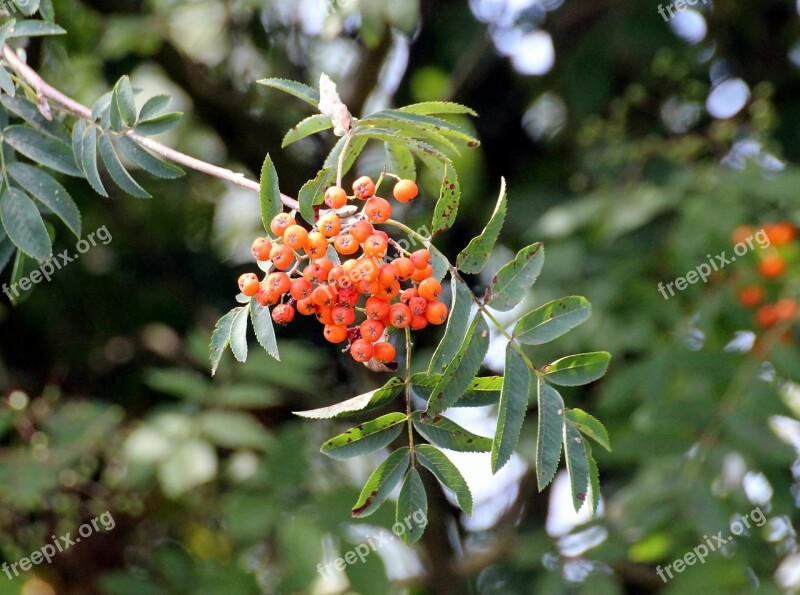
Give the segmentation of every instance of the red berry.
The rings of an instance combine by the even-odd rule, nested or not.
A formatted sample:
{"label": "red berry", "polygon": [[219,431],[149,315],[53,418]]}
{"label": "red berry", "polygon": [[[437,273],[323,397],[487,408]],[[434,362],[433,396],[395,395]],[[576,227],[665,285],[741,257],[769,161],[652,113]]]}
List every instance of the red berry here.
{"label": "red berry", "polygon": [[420,282],[418,290],[420,296],[428,301],[436,301],[441,294],[442,290],[441,284],[435,279],[429,277]]}
{"label": "red berry", "polygon": [[363,339],[369,342],[375,342],[383,335],[384,327],[382,323],[378,321],[369,319],[362,322],[360,326],[360,334]]}
{"label": "red berry", "polygon": [[359,339],[352,343],[350,350],[351,355],[357,362],[365,362],[372,359],[374,351],[372,343],[369,342],[363,339]]}
{"label": "red berry", "polygon": [[373,345],[373,356],[377,362],[387,364],[392,362],[395,360],[396,352],[395,348],[388,342],[378,342]]}
{"label": "red berry", "polygon": [[296,312],[293,307],[286,304],[282,304],[275,307],[272,312],[272,318],[277,324],[286,325],[292,321]]}

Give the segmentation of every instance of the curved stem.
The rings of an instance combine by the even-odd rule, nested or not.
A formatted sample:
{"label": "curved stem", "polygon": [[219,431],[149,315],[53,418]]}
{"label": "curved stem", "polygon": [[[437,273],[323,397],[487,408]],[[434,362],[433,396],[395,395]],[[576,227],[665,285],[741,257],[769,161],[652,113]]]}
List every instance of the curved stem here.
{"label": "curved stem", "polygon": [[346,152],[350,143],[352,136],[350,132],[348,132],[344,143],[338,159],[337,170],[337,186],[341,188],[342,187],[343,167]]}
{"label": "curved stem", "polygon": [[[221,179],[256,192],[260,192],[260,184],[256,181],[249,179],[243,174],[205,162],[173,149],[148,137],[129,129],[122,133],[165,159],[184,166]],[[91,109],[74,100],[48,84],[40,75],[22,60],[18,56],[10,46],[3,46],[3,56],[13,70],[35,91],[40,102],[45,106],[49,100],[59,107],[75,116],[89,121],[93,121]],[[282,203],[291,209],[299,209],[299,203],[291,197],[281,194]]]}

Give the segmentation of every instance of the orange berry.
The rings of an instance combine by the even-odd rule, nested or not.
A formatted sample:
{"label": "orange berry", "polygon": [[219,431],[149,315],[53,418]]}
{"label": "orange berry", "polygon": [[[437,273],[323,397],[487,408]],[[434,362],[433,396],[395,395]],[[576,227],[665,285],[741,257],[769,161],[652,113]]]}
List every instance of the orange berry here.
{"label": "orange berry", "polygon": [[336,344],[345,341],[348,335],[347,327],[328,324],[324,326],[323,334],[326,340]]}
{"label": "orange berry", "polygon": [[378,278],[379,282],[383,285],[388,285],[395,282],[398,282],[400,278],[399,273],[396,267],[392,263],[388,263],[381,266],[379,272]]}
{"label": "orange berry", "polygon": [[756,320],[759,326],[766,329],[778,322],[778,313],[776,310],[774,305],[766,304],[758,309],[756,313]]}
{"label": "orange berry", "polygon": [[335,287],[331,285],[320,285],[312,291],[311,298],[314,304],[315,304],[319,307],[331,307],[337,303],[337,292]]}
{"label": "orange berry", "polygon": [[797,315],[798,311],[798,303],[792,299],[788,298],[785,298],[778,301],[774,306],[774,310],[777,317],[778,321],[786,321],[794,319]]}
{"label": "orange berry", "polygon": [[308,240],[308,231],[302,227],[296,224],[294,224],[287,227],[284,231],[283,236],[285,244],[294,250],[304,249]]}
{"label": "orange berry", "polygon": [[280,295],[275,292],[267,287],[266,288],[263,284],[255,296],[256,301],[262,306],[266,306],[274,304],[280,299]]}
{"label": "orange berry", "polygon": [[373,256],[377,258],[382,258],[387,254],[388,244],[386,239],[379,235],[373,234],[366,238],[366,239],[363,243],[364,254],[368,256]]}
{"label": "orange berry", "polygon": [[373,296],[378,296],[382,299],[391,299],[384,297],[381,293],[383,287],[377,279],[376,280],[361,282],[364,286],[364,291],[361,292]]}
{"label": "orange berry", "polygon": [[374,294],[379,296],[383,299],[388,301],[392,300],[399,295],[400,291],[400,286],[399,282],[395,281],[387,285],[380,284],[380,289],[378,294]]}
{"label": "orange berry", "polygon": [[390,303],[378,297],[373,296],[366,299],[365,309],[368,319],[375,320],[380,320],[389,315],[390,309]]}
{"label": "orange berry", "polygon": [[436,301],[441,294],[442,290],[442,286],[436,279],[429,277],[420,282],[418,290],[420,296],[430,302]]}
{"label": "orange berry", "polygon": [[282,295],[291,290],[292,283],[288,275],[283,272],[273,272],[268,275],[266,281],[267,286],[273,291],[279,295]]}
{"label": "orange berry", "polygon": [[306,316],[314,314],[316,311],[316,306],[313,302],[310,297],[298,300],[296,306],[299,313]]}
{"label": "orange berry", "polygon": [[333,209],[339,209],[343,207],[347,204],[348,198],[346,192],[341,187],[333,186],[326,190],[324,200],[326,205]]}
{"label": "orange berry", "polygon": [[376,188],[372,179],[367,176],[362,176],[355,181],[352,186],[355,197],[360,200],[367,200],[375,194]]}
{"label": "orange berry", "polygon": [[297,278],[291,282],[290,293],[293,298],[299,301],[303,300],[311,296],[314,288],[312,284],[303,278]]}
{"label": "orange berry", "polygon": [[767,278],[772,278],[780,276],[786,269],[786,262],[780,255],[772,255],[764,258],[759,264],[758,269],[761,275]]}
{"label": "orange berry", "polygon": [[373,196],[367,200],[364,210],[365,215],[374,223],[383,223],[389,220],[391,216],[392,210],[391,204],[383,198],[377,196]]}
{"label": "orange berry", "polygon": [[731,240],[733,244],[741,243],[745,243],[747,239],[753,236],[753,231],[752,227],[748,226],[739,226],[733,230],[731,236]]}
{"label": "orange berry", "polygon": [[359,244],[353,236],[347,232],[336,237],[334,241],[334,246],[337,252],[343,255],[350,255],[355,253],[359,248]]}
{"label": "orange berry", "polygon": [[364,340],[374,343],[376,341],[383,335],[384,330],[384,326],[381,322],[374,320],[369,320],[369,319],[362,322],[359,328],[361,336]]}
{"label": "orange berry", "polygon": [[339,305],[337,305],[332,308],[331,315],[334,324],[338,326],[344,326],[346,327],[352,324],[355,320],[355,309]]}
{"label": "orange berry", "polygon": [[329,283],[334,284],[341,286],[348,286],[351,284],[349,281],[343,282],[347,278],[347,274],[343,266],[339,265],[334,265],[331,269],[328,275],[327,280]]}
{"label": "orange berry", "polygon": [[341,230],[341,220],[339,216],[334,213],[329,213],[320,219],[318,223],[318,229],[327,238],[333,237],[339,234]]}
{"label": "orange berry", "polygon": [[293,307],[287,304],[282,304],[275,307],[272,312],[272,319],[278,324],[283,325],[287,325],[294,319],[295,311]]}
{"label": "orange berry", "polygon": [[764,301],[765,293],[762,287],[758,285],[750,285],[741,289],[738,295],[738,298],[741,305],[748,308],[755,307]]}
{"label": "orange berry", "polygon": [[362,339],[360,339],[353,342],[350,349],[351,355],[355,361],[362,362],[366,362],[372,359],[374,351],[372,343]]}
{"label": "orange berry", "polygon": [[420,297],[418,291],[416,287],[412,287],[402,291],[400,295],[400,301],[404,303],[408,304],[412,298]]}
{"label": "orange berry", "polygon": [[323,258],[317,260],[306,266],[303,270],[303,278],[310,283],[315,284],[319,284],[323,282],[327,279],[330,272],[330,268],[325,264],[331,262],[327,259]]}
{"label": "orange berry", "polygon": [[340,287],[338,290],[338,301],[340,305],[351,308],[354,308],[358,301],[360,296],[356,288],[352,287]]}
{"label": "orange berry", "polygon": [[448,308],[444,303],[436,301],[437,302],[429,302],[427,308],[425,316],[428,322],[435,325],[440,325],[446,321],[448,313]]}
{"label": "orange berry", "polygon": [[333,325],[333,321],[331,313],[333,309],[329,306],[317,306],[315,311],[316,317],[321,324],[328,325]]}
{"label": "orange berry", "polygon": [[278,270],[286,270],[290,268],[294,261],[295,255],[291,248],[285,245],[274,245],[270,253],[270,259]]}
{"label": "orange berry", "polygon": [[360,219],[350,227],[349,232],[358,242],[359,244],[363,244],[367,238],[375,233],[373,226],[366,219]]}
{"label": "orange berry", "polygon": [[389,316],[391,326],[398,328],[404,328],[410,325],[412,316],[411,312],[407,305],[400,303],[396,303],[391,306]]}
{"label": "orange berry", "polygon": [[280,213],[271,220],[270,229],[277,237],[282,237],[286,229],[297,222],[287,213]]}
{"label": "orange berry", "polygon": [[788,222],[765,225],[763,228],[771,244],[776,247],[780,247],[791,243],[796,238],[796,229],[792,223]]}
{"label": "orange berry", "polygon": [[253,243],[251,247],[251,253],[256,260],[261,261],[265,261],[269,260],[269,255],[272,245],[268,238],[264,237],[258,237]]}
{"label": "orange berry", "polygon": [[306,253],[312,260],[322,258],[326,256],[328,245],[327,239],[321,232],[315,231],[308,234],[308,238],[304,249]]}
{"label": "orange berry", "polygon": [[378,342],[373,345],[373,356],[376,361],[386,364],[393,362],[396,356],[396,350],[389,342]]}
{"label": "orange berry", "polygon": [[414,252],[410,255],[410,259],[414,265],[416,269],[424,269],[431,264],[431,254],[429,250],[425,249],[421,249]]}
{"label": "orange berry", "polygon": [[418,316],[413,316],[411,321],[410,326],[413,330],[419,330],[424,329],[428,325],[428,321],[424,315]]}
{"label": "orange berry", "polygon": [[433,275],[433,269],[432,265],[426,265],[428,266],[422,269],[417,269],[412,275],[411,279],[417,282],[421,282]]}
{"label": "orange berry", "polygon": [[427,310],[428,302],[425,298],[419,297],[414,297],[409,300],[407,304],[412,313],[413,316],[424,316]]}
{"label": "orange berry", "polygon": [[394,186],[393,195],[399,202],[406,203],[417,197],[419,191],[417,185],[413,180],[407,179],[402,179]]}
{"label": "orange berry", "polygon": [[405,257],[400,257],[393,260],[392,263],[397,269],[400,280],[406,280],[410,278],[413,273],[416,269],[414,265],[410,259]]}
{"label": "orange berry", "polygon": [[251,297],[256,295],[261,287],[257,276],[253,273],[244,273],[238,279],[238,286],[240,291],[246,296]]}

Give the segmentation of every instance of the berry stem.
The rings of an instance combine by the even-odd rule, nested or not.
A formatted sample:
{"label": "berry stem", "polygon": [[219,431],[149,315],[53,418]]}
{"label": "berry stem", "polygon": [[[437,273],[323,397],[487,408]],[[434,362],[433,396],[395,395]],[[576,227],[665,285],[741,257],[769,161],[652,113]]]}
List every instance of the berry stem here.
{"label": "berry stem", "polygon": [[[21,59],[10,46],[4,45],[2,53],[9,66],[36,92],[40,106],[49,109],[48,100],[64,110],[79,118],[93,122],[91,109],[74,100],[48,84],[41,76]],[[200,160],[173,149],[137,132],[132,129],[126,129],[119,135],[126,135],[141,145],[170,161],[260,193],[260,184],[256,181],[248,179],[243,173],[238,173]],[[299,203],[288,195],[281,194],[281,200],[284,205],[292,209],[299,210]]]}
{"label": "berry stem", "polygon": [[405,383],[406,408],[408,435],[411,460],[411,465],[414,466],[414,451],[413,428],[411,417],[412,410],[411,393],[411,346],[412,348],[410,328],[407,326],[405,329],[406,358]]}

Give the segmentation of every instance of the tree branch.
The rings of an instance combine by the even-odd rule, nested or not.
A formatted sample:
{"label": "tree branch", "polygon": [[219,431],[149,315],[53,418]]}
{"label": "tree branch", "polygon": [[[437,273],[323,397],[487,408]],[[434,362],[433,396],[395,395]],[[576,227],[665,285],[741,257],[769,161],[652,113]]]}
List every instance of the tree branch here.
{"label": "tree branch", "polygon": [[[122,133],[128,136],[140,144],[168,160],[211,176],[219,178],[256,192],[260,192],[260,183],[249,179],[242,173],[238,173],[200,160],[180,152],[129,129]],[[19,57],[10,46],[3,46],[3,56],[15,72],[32,87],[41,101],[49,100],[77,117],[92,121],[92,113],[90,109],[62,93],[47,83],[39,74],[23,61]],[[284,205],[295,210],[299,209],[299,203],[294,199],[281,193],[281,199]]]}

